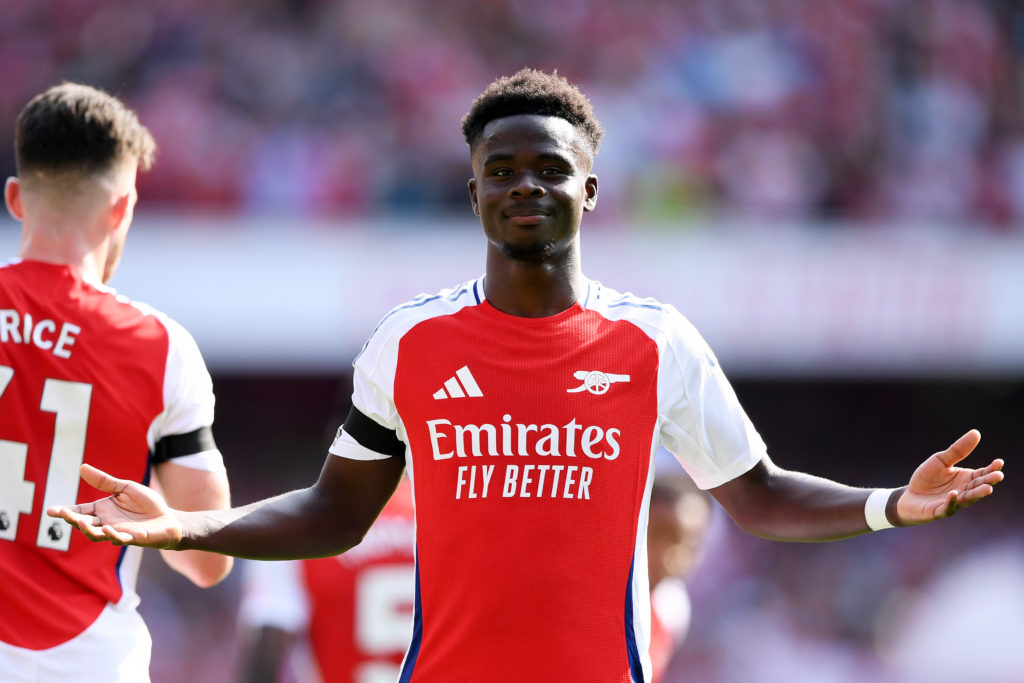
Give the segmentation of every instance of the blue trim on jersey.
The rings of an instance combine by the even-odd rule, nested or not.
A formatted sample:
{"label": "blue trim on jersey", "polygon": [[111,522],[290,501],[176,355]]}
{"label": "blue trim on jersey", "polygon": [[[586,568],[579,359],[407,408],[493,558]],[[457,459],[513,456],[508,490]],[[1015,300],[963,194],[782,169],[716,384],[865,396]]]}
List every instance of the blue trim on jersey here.
{"label": "blue trim on jersey", "polygon": [[662,306],[655,304],[641,303],[641,300],[623,300],[608,304],[608,308],[628,306],[639,308],[646,308],[660,311],[664,309]]}
{"label": "blue trim on jersey", "polygon": [[587,282],[587,291],[583,299],[583,305],[582,303],[583,308],[588,308],[589,304],[593,282],[588,279]]}
{"label": "blue trim on jersey", "polygon": [[478,288],[480,285],[481,280],[477,279],[473,284],[473,293],[475,300],[477,304],[482,304],[483,298]]}
{"label": "blue trim on jersey", "polygon": [[468,284],[466,284],[456,291],[447,297],[447,300],[454,302],[464,294],[470,291],[470,288]]}
{"label": "blue trim on jersey", "polygon": [[404,660],[399,683],[409,683],[417,660],[419,651],[422,643],[422,634],[423,626],[422,619],[418,557],[417,555],[415,567],[415,587],[414,610],[413,618],[414,622],[413,634],[409,649]]}
{"label": "blue trim on jersey", "polygon": [[633,590],[634,560],[631,564],[630,568],[625,601],[625,626],[627,651],[632,683],[644,683],[643,671],[635,637],[633,606]]}

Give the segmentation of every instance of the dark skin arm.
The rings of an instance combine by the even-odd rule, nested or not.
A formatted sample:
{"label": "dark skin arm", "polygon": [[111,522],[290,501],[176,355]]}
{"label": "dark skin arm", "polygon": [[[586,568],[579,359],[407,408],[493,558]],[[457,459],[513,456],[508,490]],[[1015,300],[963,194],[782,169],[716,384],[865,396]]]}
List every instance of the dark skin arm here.
{"label": "dark skin arm", "polygon": [[[851,487],[822,478],[779,468],[767,456],[746,473],[710,492],[743,530],[767,539],[793,541],[830,541],[869,532],[864,512],[865,503],[872,489]],[[991,494],[994,486],[1003,479],[1002,462],[999,458],[980,470],[955,466],[971,453],[980,440],[980,434],[972,429],[946,449],[930,456],[916,469],[907,486],[897,489],[889,496],[887,518],[894,526],[911,526],[947,517]]]}
{"label": "dark skin arm", "polygon": [[196,549],[251,559],[272,560],[331,556],[345,551],[359,543],[395,490],[404,470],[404,459],[395,457],[371,461],[360,461],[329,455],[315,485],[238,508],[198,512],[184,512],[172,509],[151,489],[135,482],[117,479],[89,465],[81,465],[81,477],[89,484],[112,495],[94,502],[71,506],[56,506],[47,510],[48,515],[65,519],[93,541],[108,540],[115,544],[174,549]]}

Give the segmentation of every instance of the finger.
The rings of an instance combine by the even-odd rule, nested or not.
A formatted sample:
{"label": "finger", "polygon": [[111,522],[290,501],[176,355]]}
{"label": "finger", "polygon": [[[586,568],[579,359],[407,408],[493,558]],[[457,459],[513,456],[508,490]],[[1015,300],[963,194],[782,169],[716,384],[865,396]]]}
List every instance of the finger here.
{"label": "finger", "polygon": [[964,491],[959,498],[959,503],[961,507],[970,505],[990,495],[994,492],[994,488],[988,484],[983,484]]}
{"label": "finger", "polygon": [[122,545],[125,544],[131,544],[135,539],[133,535],[127,532],[119,530],[113,526],[109,525],[104,525],[101,529],[104,536],[116,544]]}
{"label": "finger", "polygon": [[980,441],[981,435],[977,429],[972,429],[959,438],[948,448],[944,451],[935,454],[947,467],[951,467],[965,458],[973,451]]}
{"label": "finger", "polygon": [[73,526],[86,536],[91,541],[98,541],[107,540],[98,525],[98,518],[91,516],[79,515],[66,510],[66,514],[62,514],[60,517]]}
{"label": "finger", "polygon": [[996,459],[986,467],[975,471],[974,475],[977,477],[986,475],[995,472],[1000,472],[1004,465],[1004,461],[1001,459]]}
{"label": "finger", "polygon": [[70,513],[77,514],[90,515],[95,514],[95,503],[86,503],[72,506],[51,506],[46,509],[46,514],[51,517],[67,519],[64,515],[65,511]]}
{"label": "finger", "polygon": [[994,485],[1004,480],[1004,475],[1002,471],[995,471],[984,475],[975,479],[975,482]]}
{"label": "finger", "polygon": [[125,480],[116,478],[99,469],[84,463],[80,467],[80,475],[85,482],[91,486],[102,491],[114,494],[122,492],[129,483]]}
{"label": "finger", "polygon": [[957,509],[958,505],[959,492],[955,490],[947,491],[946,502],[942,517],[948,517],[953,515]]}

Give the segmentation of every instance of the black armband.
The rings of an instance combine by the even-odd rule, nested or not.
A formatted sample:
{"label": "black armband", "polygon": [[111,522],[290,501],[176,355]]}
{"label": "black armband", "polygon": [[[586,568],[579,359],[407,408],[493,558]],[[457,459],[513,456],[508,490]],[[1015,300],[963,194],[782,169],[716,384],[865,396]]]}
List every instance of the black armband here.
{"label": "black armband", "polygon": [[398,437],[396,432],[380,425],[353,406],[341,428],[362,446],[374,452],[396,457],[404,457],[406,446]]}
{"label": "black armband", "polygon": [[151,454],[151,460],[153,464],[164,463],[176,458],[216,449],[217,447],[213,437],[212,428],[208,426],[204,426],[189,433],[166,435],[157,442]]}

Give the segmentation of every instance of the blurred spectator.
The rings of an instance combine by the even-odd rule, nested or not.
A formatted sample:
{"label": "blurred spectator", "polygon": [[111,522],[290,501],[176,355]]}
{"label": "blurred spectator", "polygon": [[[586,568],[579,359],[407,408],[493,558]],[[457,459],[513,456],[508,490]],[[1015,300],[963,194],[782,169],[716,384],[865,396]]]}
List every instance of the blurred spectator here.
{"label": "blurred spectator", "polygon": [[651,636],[652,682],[658,683],[662,681],[672,656],[685,637],[690,625],[691,604],[684,580],[697,565],[711,518],[712,505],[710,495],[699,489],[688,476],[681,472],[671,475],[659,475],[654,481],[651,494],[647,537],[649,581],[651,594]]}
{"label": "blurred spectator", "polygon": [[[464,210],[465,152],[451,124],[464,112],[452,109],[496,74],[528,65],[559,71],[595,94],[598,114],[617,135],[607,140],[596,172],[617,177],[598,217],[615,221],[638,215],[679,220],[696,212],[775,223],[812,219],[852,219],[880,223],[917,222],[1015,228],[1024,225],[1024,104],[1021,92],[1024,9],[1009,0],[793,0],[773,3],[727,0],[558,3],[559,12],[539,0],[411,3],[395,0],[214,1],[141,4],[118,0],[48,0],[6,4],[0,22],[0,115],[11,120],[28,95],[63,79],[85,80],[119,94],[151,121],[163,158],[140,188],[149,204],[226,211],[268,210],[347,216],[415,209]],[[0,162],[13,169],[10,139],[0,140]]]}

